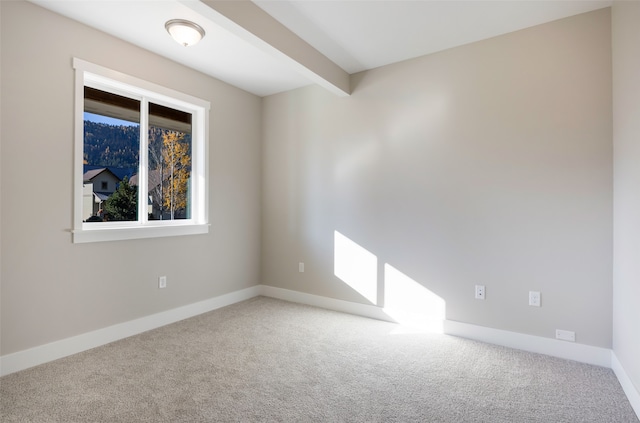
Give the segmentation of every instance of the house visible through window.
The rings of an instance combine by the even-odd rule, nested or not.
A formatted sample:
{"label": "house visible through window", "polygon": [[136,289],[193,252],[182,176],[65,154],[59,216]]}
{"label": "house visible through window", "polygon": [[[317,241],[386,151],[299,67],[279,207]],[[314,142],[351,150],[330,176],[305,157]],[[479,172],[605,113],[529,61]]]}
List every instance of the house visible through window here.
{"label": "house visible through window", "polygon": [[207,232],[206,211],[206,145],[208,102],[136,79],[118,74],[119,78],[111,79],[105,75],[116,74],[104,68],[75,59],[76,89],[82,93],[81,98],[76,92],[77,115],[81,115],[82,128],[76,128],[76,152],[78,171],[83,177],[76,177],[76,212],[79,216],[74,217],[74,242],[82,242]]}

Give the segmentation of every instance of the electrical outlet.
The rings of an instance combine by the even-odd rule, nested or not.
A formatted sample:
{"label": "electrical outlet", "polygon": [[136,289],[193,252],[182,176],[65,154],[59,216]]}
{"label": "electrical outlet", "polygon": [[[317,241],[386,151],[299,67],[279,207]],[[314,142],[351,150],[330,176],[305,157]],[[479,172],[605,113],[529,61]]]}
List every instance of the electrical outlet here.
{"label": "electrical outlet", "polygon": [[529,291],[529,305],[532,306],[540,307],[541,305],[541,296],[540,292],[536,291]]}
{"label": "electrical outlet", "polygon": [[158,287],[162,289],[162,288],[166,288],[167,284],[167,277],[165,276],[160,276],[158,279]]}
{"label": "electrical outlet", "polygon": [[475,298],[478,299],[484,300],[486,291],[485,290],[485,286],[483,285],[475,285]]}
{"label": "electrical outlet", "polygon": [[573,342],[575,342],[575,332],[571,331],[557,329],[556,332],[556,339]]}
{"label": "electrical outlet", "polygon": [[299,272],[302,273],[304,272],[304,264],[303,262],[299,262]]}

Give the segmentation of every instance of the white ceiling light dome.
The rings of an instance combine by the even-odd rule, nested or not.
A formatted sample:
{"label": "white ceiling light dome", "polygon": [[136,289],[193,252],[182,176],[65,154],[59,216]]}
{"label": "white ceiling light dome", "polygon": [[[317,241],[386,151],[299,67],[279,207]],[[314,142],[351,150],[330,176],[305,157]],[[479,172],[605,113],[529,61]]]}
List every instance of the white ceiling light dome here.
{"label": "white ceiling light dome", "polygon": [[173,38],[177,42],[185,47],[194,45],[200,41],[204,37],[205,33],[204,29],[200,26],[190,21],[182,19],[174,19],[166,22],[165,27],[168,32]]}

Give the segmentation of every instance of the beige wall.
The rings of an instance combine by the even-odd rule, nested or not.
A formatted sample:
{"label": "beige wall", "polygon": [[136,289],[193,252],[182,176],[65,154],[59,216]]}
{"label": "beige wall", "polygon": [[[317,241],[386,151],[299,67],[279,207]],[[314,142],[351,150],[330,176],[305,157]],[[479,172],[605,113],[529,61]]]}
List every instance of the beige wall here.
{"label": "beige wall", "polygon": [[615,2],[612,10],[613,38],[613,122],[614,144],[614,234],[613,323],[613,350],[638,392],[640,392],[640,331],[637,326],[640,321],[640,147],[640,54],[639,46],[640,34],[640,2]]}
{"label": "beige wall", "polygon": [[[2,1],[1,129],[2,145],[1,169],[3,183],[1,195],[2,268],[1,313],[2,355],[7,354],[220,295],[259,283],[260,225],[260,125],[261,99],[129,44],[28,3]],[[72,222],[73,97],[74,75],[72,64],[73,56],[104,66],[210,101],[210,213],[211,231],[208,235],[72,245],[70,230]],[[43,175],[50,179],[50,186],[37,192],[35,199],[44,207],[34,207],[33,186],[40,186]],[[157,289],[159,275],[168,275],[168,289]]]}
{"label": "beige wall", "polygon": [[[334,230],[339,232],[376,257],[378,305],[382,305],[385,289],[384,264],[390,265],[445,300],[447,319],[551,338],[557,328],[575,331],[578,343],[611,348],[612,302],[612,154],[610,9],[585,14],[355,75],[352,80],[353,96],[340,99],[313,86],[263,99],[263,228],[262,279],[264,284],[351,301],[372,303],[334,275]],[[542,308],[527,306],[528,290],[542,291]],[[474,300],[474,284],[486,284],[487,300]],[[298,273],[298,262],[306,262],[305,273]]]}

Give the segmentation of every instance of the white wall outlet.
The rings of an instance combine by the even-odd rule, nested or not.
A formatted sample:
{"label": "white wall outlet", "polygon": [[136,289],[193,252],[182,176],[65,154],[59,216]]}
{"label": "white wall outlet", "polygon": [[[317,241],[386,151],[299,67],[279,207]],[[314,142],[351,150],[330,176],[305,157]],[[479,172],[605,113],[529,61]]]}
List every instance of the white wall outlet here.
{"label": "white wall outlet", "polygon": [[304,264],[303,262],[299,262],[299,272],[302,273],[304,272]]}
{"label": "white wall outlet", "polygon": [[485,286],[483,285],[475,285],[475,298],[478,299],[484,300],[485,298]]}
{"label": "white wall outlet", "polygon": [[158,287],[161,288],[166,288],[167,284],[167,277],[165,276],[160,276],[158,279]]}
{"label": "white wall outlet", "polygon": [[541,295],[539,291],[529,291],[529,305],[532,306],[540,307],[541,305]]}
{"label": "white wall outlet", "polygon": [[556,332],[556,339],[573,342],[575,342],[575,332],[571,331],[557,329]]}

